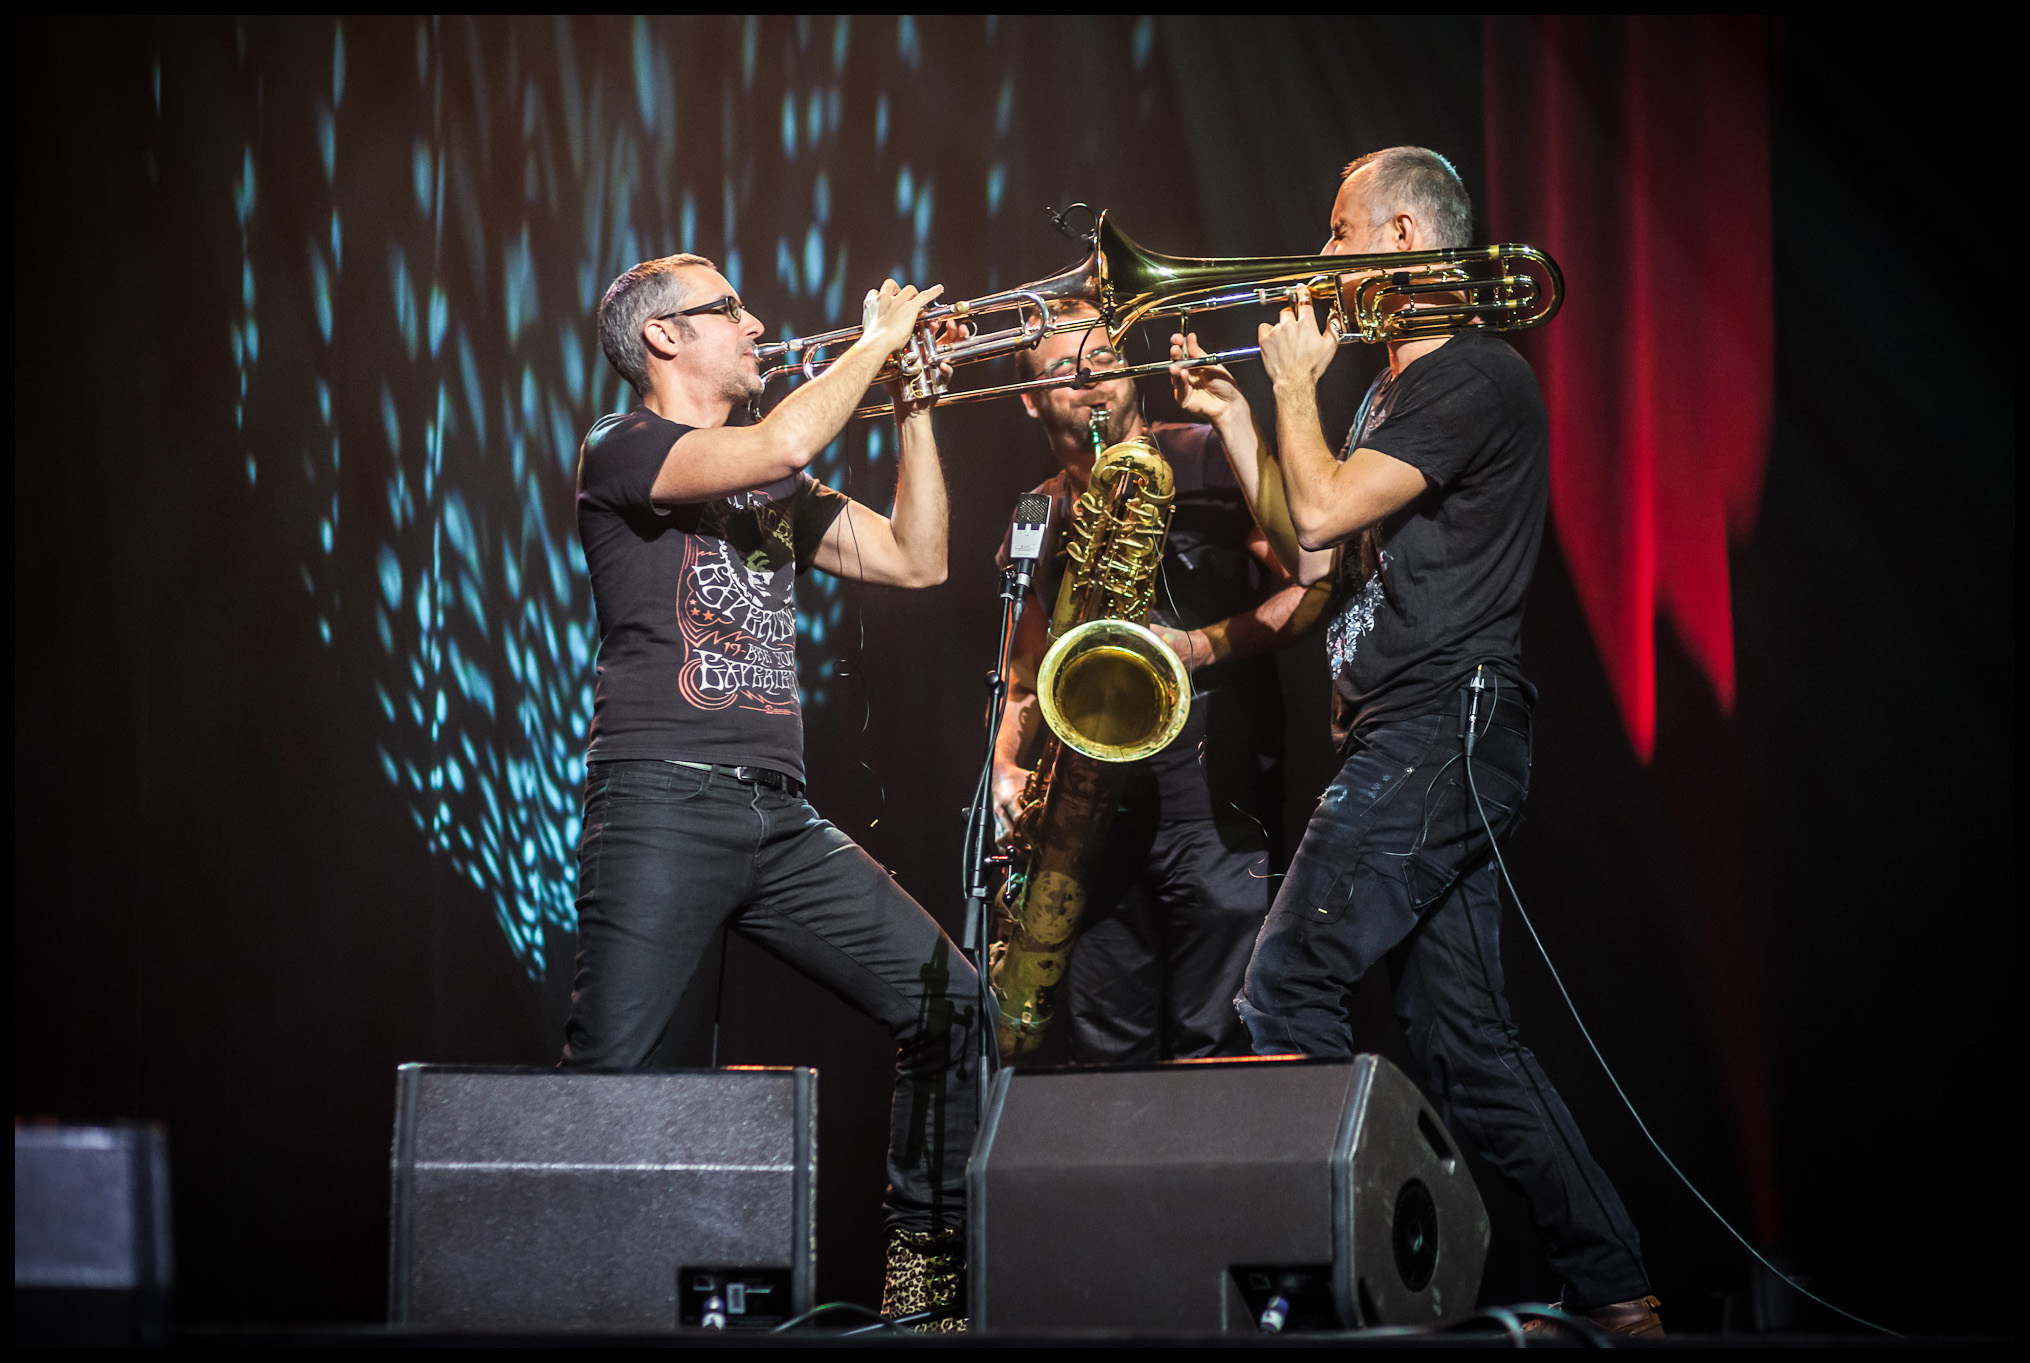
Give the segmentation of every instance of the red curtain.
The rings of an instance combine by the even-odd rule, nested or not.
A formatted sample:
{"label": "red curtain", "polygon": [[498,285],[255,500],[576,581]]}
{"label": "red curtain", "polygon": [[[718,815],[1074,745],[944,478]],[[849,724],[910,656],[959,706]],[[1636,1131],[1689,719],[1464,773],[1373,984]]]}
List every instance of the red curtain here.
{"label": "red curtain", "polygon": [[[1771,36],[1764,20],[1751,17],[1489,17],[1483,30],[1488,237],[1546,248],[1563,266],[1568,291],[1561,315],[1523,342],[1545,390],[1551,430],[1551,508],[1557,537],[1636,755],[1649,764],[1657,748],[1656,630],[1661,616],[1710,685],[1721,717],[1732,714],[1736,691],[1728,544],[1752,530],[1762,481],[1773,391],[1772,241],[1769,143]],[[1769,1032],[1766,888],[1753,820],[1729,771],[1741,774],[1730,722],[1705,732],[1690,717],[1678,748],[1709,748],[1657,774],[1659,807],[1681,837],[1695,919],[1687,925],[1689,956],[1756,1228],[1765,1244],[1776,1238],[1775,1091]]]}
{"label": "red curtain", "polygon": [[1564,310],[1531,344],[1549,404],[1552,438],[1552,509],[1557,532],[1636,751],[1647,761],[1656,743],[1654,627],[1661,611],[1730,712],[1735,694],[1727,546],[1753,527],[1771,410],[1773,343],[1767,27],[1756,18],[1499,17],[1484,21],[1488,222],[1492,239],[1525,241],[1548,249],[1564,268],[1569,288]]}

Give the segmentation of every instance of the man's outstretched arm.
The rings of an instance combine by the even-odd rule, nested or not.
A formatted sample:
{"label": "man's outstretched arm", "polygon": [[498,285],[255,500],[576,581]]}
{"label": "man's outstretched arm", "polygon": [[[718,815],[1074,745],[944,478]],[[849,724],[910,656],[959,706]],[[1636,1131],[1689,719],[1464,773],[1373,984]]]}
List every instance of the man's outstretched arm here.
{"label": "man's outstretched arm", "polygon": [[914,405],[905,415],[898,400],[898,477],[893,513],[885,517],[856,501],[849,501],[824,536],[812,561],[815,567],[843,577],[883,585],[920,588],[941,584],[947,576],[948,503],[946,486],[931,423],[930,404]]}
{"label": "man's outstretched arm", "polygon": [[867,297],[864,334],[818,377],[793,391],[762,421],[752,426],[691,429],[674,442],[651,488],[651,499],[659,506],[698,502],[767,485],[804,469],[841,431],[888,358],[908,340],[918,314],[942,293],[941,284],[920,292],[888,281]]}
{"label": "man's outstretched arm", "polygon": [[[1224,661],[1276,652],[1289,645],[1322,615],[1330,599],[1330,584],[1326,579],[1299,585],[1282,569],[1265,538],[1258,531],[1249,544],[1250,551],[1285,584],[1248,610],[1199,628],[1183,631],[1158,626],[1155,631],[1174,649],[1190,671]],[[1330,552],[1320,556],[1330,561]]]}
{"label": "man's outstretched arm", "polygon": [[1321,551],[1339,545],[1413,501],[1427,489],[1425,475],[1415,467],[1372,448],[1356,448],[1345,461],[1337,460],[1324,440],[1315,388],[1338,351],[1337,339],[1319,329],[1312,304],[1307,300],[1300,311],[1287,310],[1279,322],[1259,327],[1263,362],[1274,387],[1277,415],[1277,441],[1290,518],[1300,545],[1307,551]]}
{"label": "man's outstretched arm", "polygon": [[[1220,436],[1250,512],[1280,566],[1302,586],[1330,578],[1335,556],[1331,551],[1309,551],[1303,547],[1290,514],[1282,471],[1270,445],[1264,440],[1247,401],[1229,371],[1218,365],[1172,369],[1173,391],[1186,413],[1209,422]],[[1172,334],[1171,359],[1199,358],[1205,354],[1195,335]]]}

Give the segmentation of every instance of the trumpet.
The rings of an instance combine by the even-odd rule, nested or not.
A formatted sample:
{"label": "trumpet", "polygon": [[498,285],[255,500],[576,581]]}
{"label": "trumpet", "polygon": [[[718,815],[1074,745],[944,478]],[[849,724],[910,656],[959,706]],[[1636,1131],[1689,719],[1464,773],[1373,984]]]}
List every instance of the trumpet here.
{"label": "trumpet", "polygon": [[[1290,307],[1309,301],[1328,305],[1328,324],[1341,345],[1444,337],[1466,330],[1519,331],[1545,324],[1560,310],[1564,291],[1562,272],[1550,255],[1528,245],[1510,244],[1369,255],[1209,258],[1167,256],[1142,247],[1100,213],[1086,259],[1050,278],[975,299],[935,305],[921,312],[912,339],[877,375],[877,382],[901,382],[908,398],[920,401],[938,390],[940,369],[1018,354],[1050,335],[1100,330],[1115,347],[1138,322],[1171,318],[1185,331],[1194,315],[1244,306]],[[850,327],[755,347],[765,382],[797,374],[813,379],[864,330]],[[1083,365],[1076,373],[938,394],[943,405],[972,402],[1097,381]],[[1106,381],[1259,358],[1259,346],[1247,346],[1173,362],[1166,359],[1107,370]],[[955,320],[975,329],[962,339],[940,341],[939,333]],[[889,406],[879,403],[856,410],[856,417],[883,416]]]}

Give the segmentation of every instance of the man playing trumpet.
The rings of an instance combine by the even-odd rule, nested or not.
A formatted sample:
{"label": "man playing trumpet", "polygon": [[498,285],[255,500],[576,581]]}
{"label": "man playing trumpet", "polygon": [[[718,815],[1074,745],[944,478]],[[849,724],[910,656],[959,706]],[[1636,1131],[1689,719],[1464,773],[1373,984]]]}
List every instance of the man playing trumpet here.
{"label": "man playing trumpet", "polygon": [[[1322,613],[1326,592],[1296,586],[1251,521],[1212,424],[1147,424],[1133,380],[1106,378],[1121,362],[1101,330],[1053,333],[1018,358],[1025,380],[1092,370],[1092,382],[1023,394],[1024,408],[1040,427],[1060,471],[1036,490],[1051,495],[1056,532],[1017,627],[1008,703],[995,745],[994,792],[1002,828],[1012,826],[1043,727],[1034,686],[1059,577],[1069,508],[1087,489],[1098,443],[1151,439],[1172,467],[1176,496],[1152,610],[1152,626],[1191,671],[1193,693],[1186,727],[1166,749],[1130,765],[1057,1000],[1068,1056],[1077,1063],[1123,1063],[1247,1053],[1247,1040],[1231,1003],[1268,904],[1278,855],[1283,708],[1272,657]],[[1222,421],[1249,428],[1245,403],[1222,406]],[[1067,318],[1093,315],[1073,305],[1059,310]],[[1095,438],[1094,412],[1105,418]]]}
{"label": "man playing trumpet", "polygon": [[[1661,1334],[1636,1232],[1620,1199],[1534,1055],[1520,1041],[1505,999],[1499,945],[1501,905],[1490,839],[1513,828],[1529,787],[1533,688],[1519,667],[1520,620],[1542,533],[1548,485],[1548,427],[1543,401],[1527,363],[1499,337],[1480,331],[1390,343],[1388,360],[1336,457],[1321,431],[1315,387],[1339,350],[1307,301],[1261,329],[1262,359],[1275,391],[1278,458],[1238,427],[1226,439],[1234,470],[1262,525],[1301,583],[1337,579],[1328,643],[1342,768],[1323,796],[1258,939],[1237,1004],[1258,1054],[1351,1055],[1345,996],[1377,965],[1388,969],[1397,1011],[1426,1088],[1447,1118],[1526,1199],[1566,1290],[1562,1304],[1619,1333]],[[1371,255],[1467,246],[1472,208],[1452,166],[1430,150],[1398,146],[1350,164],[1332,209],[1329,255]],[[1211,415],[1240,397],[1224,370],[1174,370],[1193,395],[1191,409]],[[1194,340],[1177,337],[1172,358],[1201,354]]]}
{"label": "man playing trumpet", "polygon": [[866,296],[864,334],[830,368],[753,425],[728,424],[761,390],[754,346],[764,329],[708,259],[682,254],[638,264],[614,281],[597,310],[602,347],[641,405],[597,421],[582,445],[577,515],[598,615],[597,679],[580,840],[576,977],[562,1063],[569,1068],[629,1070],[650,1062],[717,929],[734,929],[887,1026],[898,1044],[889,1171],[886,1311],[934,1327],[960,1328],[964,1171],[976,1124],[977,976],[961,952],[888,873],[804,800],[803,734],[796,664],[795,577],[810,568],[900,588],[934,586],[946,577],[947,499],[926,401],[894,393],[900,463],[894,509],[886,517],[816,482],[806,467],[847,423],[855,404],[940,291],[886,285]]}

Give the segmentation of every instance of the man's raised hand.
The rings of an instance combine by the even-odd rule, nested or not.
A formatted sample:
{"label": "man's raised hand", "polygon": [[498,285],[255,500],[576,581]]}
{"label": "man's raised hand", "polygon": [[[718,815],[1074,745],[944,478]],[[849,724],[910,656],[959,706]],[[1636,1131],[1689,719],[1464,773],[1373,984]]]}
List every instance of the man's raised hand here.
{"label": "man's raised hand", "polygon": [[890,278],[877,290],[869,291],[863,309],[863,335],[859,343],[885,356],[902,348],[909,341],[920,312],[942,295],[943,285],[935,285],[921,291],[912,286],[900,286]]}
{"label": "man's raised hand", "polygon": [[1336,336],[1319,328],[1313,302],[1306,296],[1300,309],[1287,302],[1278,321],[1274,324],[1262,323],[1258,331],[1264,367],[1273,384],[1308,382],[1313,387],[1330,366],[1339,350]]}
{"label": "man's raised hand", "polygon": [[1188,415],[1216,424],[1237,404],[1245,405],[1245,399],[1231,373],[1223,366],[1206,366],[1182,367],[1181,360],[1202,358],[1206,354],[1194,334],[1172,333],[1170,346],[1171,378],[1176,401]]}

